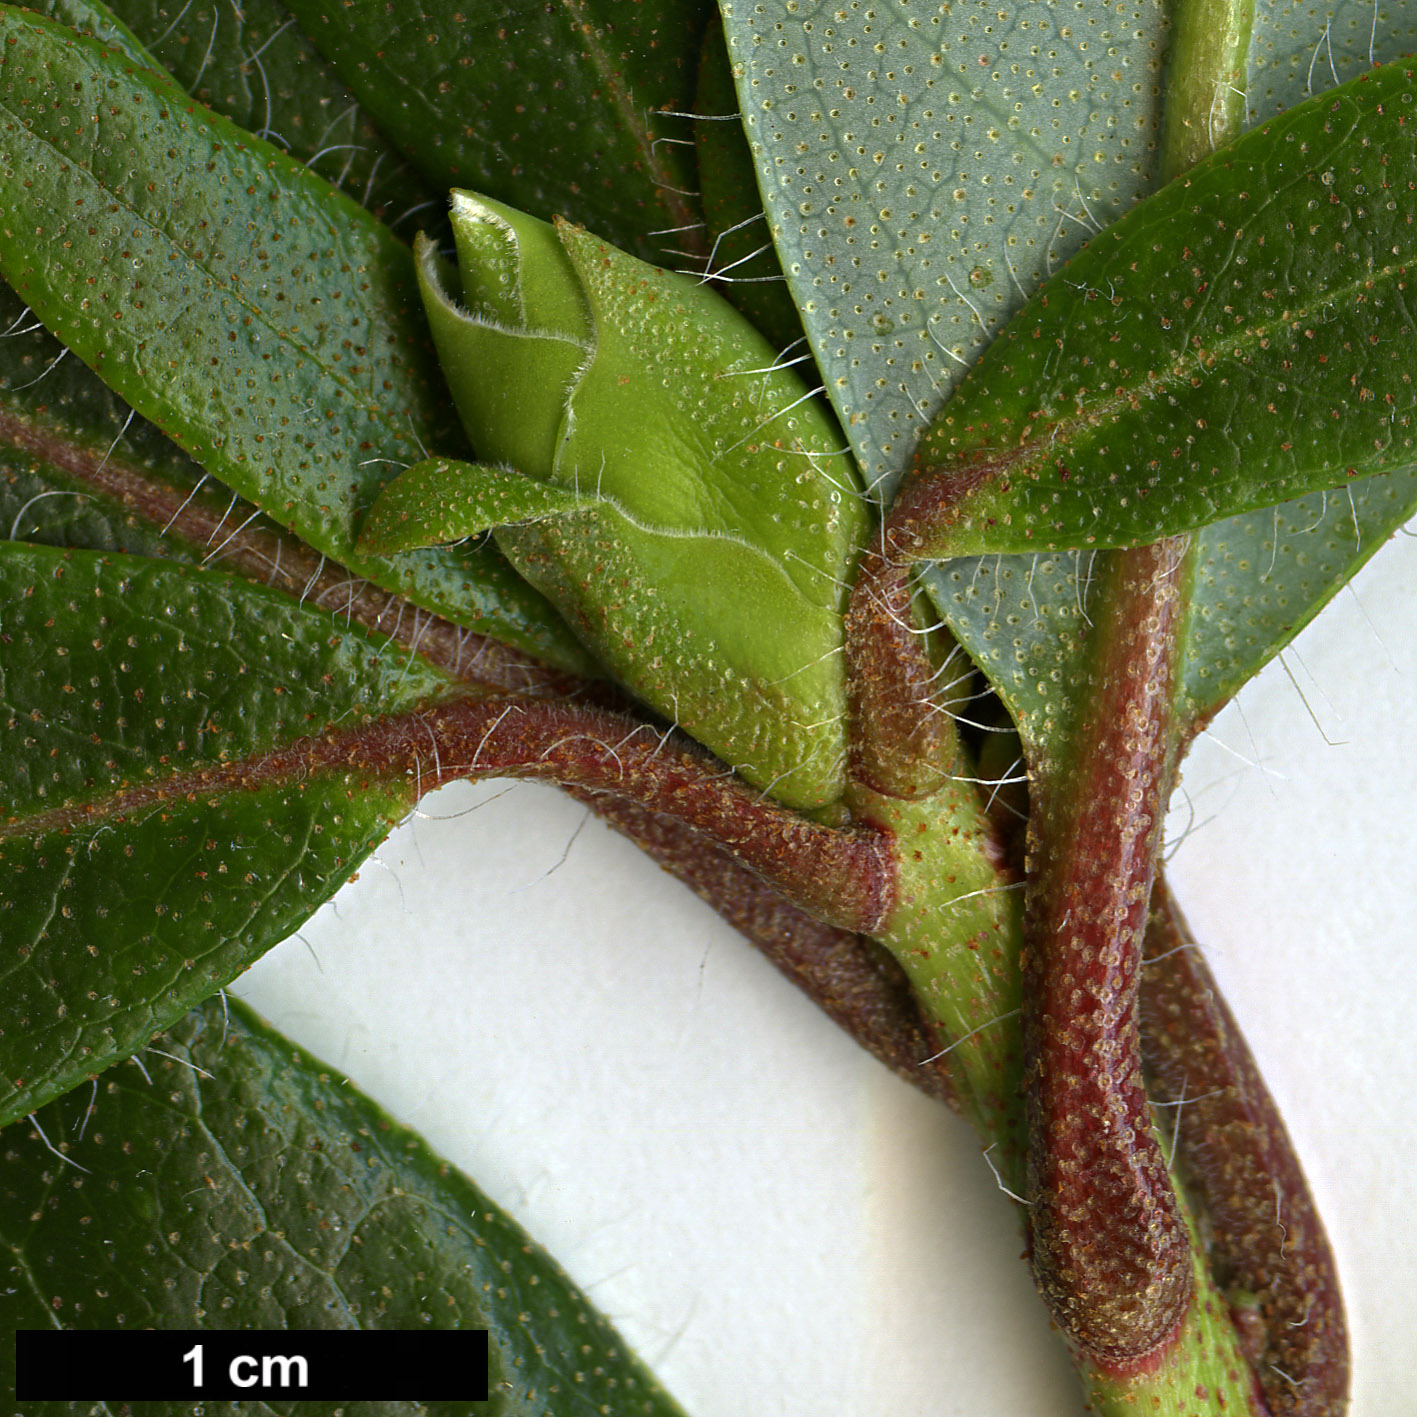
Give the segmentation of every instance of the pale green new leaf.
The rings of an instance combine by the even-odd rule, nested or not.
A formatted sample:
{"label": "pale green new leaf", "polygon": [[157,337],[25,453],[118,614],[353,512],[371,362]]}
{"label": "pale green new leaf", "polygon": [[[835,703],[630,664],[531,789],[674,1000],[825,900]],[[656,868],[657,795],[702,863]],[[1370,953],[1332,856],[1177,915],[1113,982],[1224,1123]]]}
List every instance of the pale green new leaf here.
{"label": "pale green new leaf", "polygon": [[540,520],[594,507],[599,500],[591,490],[585,493],[537,480],[514,470],[442,459],[431,459],[414,465],[384,490],[361,531],[361,545],[373,554],[392,554],[410,549],[453,542],[498,527]]}

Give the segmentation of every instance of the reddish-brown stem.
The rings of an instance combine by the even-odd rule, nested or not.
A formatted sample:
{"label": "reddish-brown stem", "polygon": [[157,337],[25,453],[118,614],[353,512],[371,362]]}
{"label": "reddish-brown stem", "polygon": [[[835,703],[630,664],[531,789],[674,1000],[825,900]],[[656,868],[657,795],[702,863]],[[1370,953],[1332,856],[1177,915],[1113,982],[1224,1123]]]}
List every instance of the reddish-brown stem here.
{"label": "reddish-brown stem", "polygon": [[849,930],[869,931],[892,907],[893,865],[883,833],[867,828],[836,829],[812,821],[763,797],[690,740],[619,713],[557,700],[522,697],[463,697],[297,742],[260,757],[179,771],[162,781],[118,788],[95,798],[0,822],[0,837],[60,831],[158,808],[168,801],[220,796],[322,772],[343,771],[385,783],[400,776],[413,776],[416,791],[465,777],[507,776],[576,786],[586,792],[629,799],[700,832],[821,920]]}
{"label": "reddish-brown stem", "polygon": [[240,530],[249,510],[234,514],[228,496],[207,496],[129,465],[121,455],[82,444],[39,421],[0,409],[0,442],[21,450],[162,530],[165,535],[209,557],[217,568],[281,590],[304,602],[337,612],[344,620],[409,643],[427,660],[460,678],[501,692],[559,694],[579,693],[585,682],[544,664],[532,656],[410,605],[400,593],[385,591],[322,556],[262,518]]}
{"label": "reddish-brown stem", "polygon": [[540,778],[629,799],[698,830],[823,921],[852,930],[869,931],[891,904],[891,860],[879,833],[864,829],[838,829],[815,823],[775,803],[747,785],[699,747],[672,730],[661,732],[632,718],[598,709],[544,699],[460,701],[431,711],[425,717],[439,748],[438,775],[451,778],[470,774]]}
{"label": "reddish-brown stem", "polygon": [[[1255,1123],[1232,1120],[1207,1129],[1200,1122],[1226,1103],[1211,1098],[1181,1108],[1184,1119],[1177,1135],[1187,1171],[1211,1212],[1217,1269],[1234,1292],[1254,1295],[1238,1313],[1242,1326],[1257,1327],[1256,1362],[1278,1411],[1317,1415],[1343,1390],[1344,1335],[1331,1262],[1283,1132],[1249,1062],[1247,1080],[1235,1084]],[[837,1021],[899,1074],[948,1101],[948,1083],[941,1064],[921,1065],[938,1050],[897,969],[852,932],[821,923],[686,822],[597,788],[572,788],[723,913]],[[949,738],[928,706],[931,667],[922,639],[912,628],[907,570],[867,555],[847,626],[857,661],[870,671],[856,679],[857,720],[873,726],[858,744],[857,771],[879,789],[910,797],[929,790],[935,773],[951,769],[940,755]],[[219,556],[223,568],[285,590],[365,627],[393,635],[429,660],[473,682],[521,692],[586,695],[586,686],[532,658],[407,606],[404,600],[321,560],[307,546],[260,521],[231,539]],[[0,414],[0,436],[195,548],[217,545],[236,524],[226,497],[198,496],[49,431],[43,424]],[[1149,1030],[1157,1036],[1147,1053],[1160,1082],[1185,1033],[1175,1021],[1183,1013],[1195,1036],[1182,1082],[1189,1076],[1190,1096],[1217,1087],[1199,1084],[1198,1058],[1212,1039],[1221,1058],[1244,1050],[1222,1005],[1168,961],[1148,973],[1146,996]],[[431,745],[425,728],[402,725],[409,757],[430,787],[438,774],[420,756]],[[252,765],[172,781],[169,790],[220,790],[216,777],[249,777]],[[1269,1250],[1258,1215],[1277,1185],[1284,1231],[1271,1227]],[[364,750],[330,739],[307,754],[304,766]],[[778,843],[770,869],[791,873],[789,847],[777,821],[768,829]],[[568,766],[565,752],[520,775],[552,775]],[[262,762],[258,776],[281,771],[283,754]],[[397,729],[381,733],[385,753],[401,735]],[[1151,1020],[1157,1009],[1172,1020],[1167,1031]],[[110,800],[113,811],[132,810],[140,804]],[[615,719],[615,730],[623,736],[635,725]],[[1280,1255],[1272,1236],[1289,1232]]]}
{"label": "reddish-brown stem", "polygon": [[1172,715],[1176,646],[1185,611],[1184,542],[1173,540],[1106,558],[1088,684],[1078,686],[1082,708],[1064,756],[1040,765],[1034,783],[1024,961],[1031,1242],[1036,1279],[1057,1322],[1074,1344],[1104,1368],[1120,1374],[1147,1360],[1175,1334],[1188,1306],[1193,1285],[1188,1236],[1153,1127],[1140,1064],[1137,999],[1142,944],[1155,861],[1176,758]]}
{"label": "reddish-brown stem", "polygon": [[[248,512],[232,513],[230,498],[165,482],[109,450],[106,455],[36,421],[0,411],[0,440],[50,465],[139,520],[162,528],[173,543],[198,551],[220,545],[219,569],[280,589],[366,629],[387,634],[432,663],[471,684],[523,694],[561,695],[606,706],[617,698],[613,685],[580,681],[506,645],[409,606],[405,600],[351,574],[261,518],[247,524]],[[944,1060],[936,1061],[941,1045],[920,1013],[897,964],[864,937],[820,922],[687,824],[607,793],[568,789],[697,892],[860,1043],[908,1081],[941,1100],[952,1101]],[[85,816],[122,808],[111,802],[81,810]],[[264,766],[277,771],[276,758]]]}
{"label": "reddish-brown stem", "polygon": [[[457,772],[440,759],[476,738],[477,769],[584,783],[569,788],[714,906],[860,1042],[906,1079],[943,1100],[952,1100],[944,1063],[898,967],[857,933],[820,922],[784,895],[803,896],[801,864],[809,861],[807,896],[842,920],[865,925],[890,890],[876,841],[817,828],[768,807],[679,740],[664,750],[646,725],[583,707],[597,689],[497,642],[443,621],[329,562],[261,519],[245,526],[224,495],[209,498],[63,436],[42,422],[0,412],[0,440],[20,448],[198,551],[218,546],[221,569],[262,582],[400,641],[465,681],[519,694],[574,695],[583,706],[542,706],[539,723],[498,718],[506,700],[460,706],[435,723],[431,712],[305,743],[248,764],[227,764],[1,826],[0,836],[143,809],[165,797],[236,790],[282,774],[355,767],[385,775],[402,767],[428,786]],[[1345,1326],[1333,1261],[1289,1141],[1250,1055],[1164,890],[1154,903],[1141,996],[1143,1047],[1156,1098],[1176,1105],[1178,1164],[1206,1214],[1209,1254],[1273,1410],[1294,1417],[1337,1417],[1348,1385]],[[865,669],[853,682],[856,777],[890,796],[919,797],[955,767],[953,739],[929,704],[932,666],[912,623],[908,571],[875,553],[865,556],[847,624],[852,658]],[[915,523],[938,519],[950,496],[996,470],[981,464],[946,478],[920,478],[899,505],[912,516],[893,519],[892,547],[909,552]],[[648,741],[673,764],[663,777],[648,767],[642,750]],[[837,878],[853,883],[854,895],[822,904]],[[723,832],[749,868],[703,833]],[[537,718],[519,703],[517,718]]]}
{"label": "reddish-brown stem", "polygon": [[889,560],[877,550],[866,550],[861,558],[845,621],[849,721],[851,725],[850,770],[853,780],[876,792],[899,799],[917,800],[937,791],[946,777],[958,771],[959,749],[952,723],[941,715],[932,698],[933,669],[924,637],[914,624],[910,566]]}
{"label": "reddish-brown stem", "polygon": [[1348,1367],[1346,1324],[1335,1264],[1326,1236],[1286,1130],[1252,1056],[1163,880],[1153,890],[1141,995],[1142,1052],[1154,1098],[1173,1107],[1180,1173],[1207,1217],[1208,1258],[1218,1286],[1229,1298],[1238,1333],[1275,1417],[1338,1417],[1346,1410]]}
{"label": "reddish-brown stem", "polygon": [[902,1078],[952,1107],[956,1105],[939,1037],[921,1014],[905,976],[892,958],[859,934],[826,925],[787,900],[780,890],[738,864],[729,854],[675,820],[653,812],[623,798],[591,797],[572,787],[570,794],[589,802],[602,817],[692,889],[753,944],[848,1033]]}
{"label": "reddish-brown stem", "polygon": [[893,559],[917,561],[951,553],[939,549],[937,544],[959,517],[958,504],[981,485],[1008,477],[1022,462],[1029,448],[984,449],[938,466],[922,463],[920,451],[891,509],[885,533],[886,550]]}

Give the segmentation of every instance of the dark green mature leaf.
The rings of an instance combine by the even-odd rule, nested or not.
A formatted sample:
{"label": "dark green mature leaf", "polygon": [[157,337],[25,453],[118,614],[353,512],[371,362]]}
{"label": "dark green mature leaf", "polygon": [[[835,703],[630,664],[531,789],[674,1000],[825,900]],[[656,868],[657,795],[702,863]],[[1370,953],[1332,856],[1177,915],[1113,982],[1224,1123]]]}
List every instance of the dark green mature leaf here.
{"label": "dark green mature leaf", "polygon": [[[288,6],[376,120],[438,186],[472,188],[545,219],[561,215],[648,259],[685,239],[693,243],[697,221],[691,125],[681,117],[656,118],[655,110],[688,113],[693,99],[699,42],[710,7],[695,0],[665,0],[649,8],[629,0],[576,0],[572,3],[529,5],[508,0],[470,5],[433,0],[398,5],[362,0],[336,6],[296,0]],[[666,242],[653,233],[679,232]]]}
{"label": "dark green mature leaf", "polygon": [[[204,475],[199,466],[147,421],[139,418],[84,365],[69,356],[10,289],[0,286],[0,328],[10,332],[0,341],[0,534],[10,539],[166,556],[187,554],[195,561],[214,548],[185,546],[178,536],[159,534],[171,511],[155,521],[98,484],[119,482],[121,471],[136,473],[162,504],[177,508],[187,499],[221,515],[233,530],[247,521],[254,509],[213,485],[197,490]],[[78,474],[79,465],[103,470],[97,477]]]}
{"label": "dark green mature leaf", "polygon": [[[249,504],[214,482],[191,458],[121,400],[44,329],[14,292],[0,285],[0,532],[8,526],[10,539],[175,558],[193,563],[224,562],[232,551],[254,549],[257,536],[276,544],[275,559],[266,566],[276,580],[284,567],[300,577],[295,586],[317,596],[339,586],[334,566],[324,578],[312,573],[314,561],[285,553],[272,523]],[[293,95],[286,87],[274,92],[274,112],[296,141],[291,150],[309,158],[316,135],[301,125],[311,109],[344,98],[334,112],[359,123],[360,137],[374,134],[348,94],[309,68],[323,63],[288,29],[273,36],[269,48],[300,63],[302,81]],[[91,0],[53,0],[45,9],[51,16],[122,49],[140,64],[153,64],[153,58],[108,7]],[[136,0],[124,0],[128,17],[154,35],[173,30],[170,21]],[[356,196],[368,176],[360,167],[369,149],[360,146],[347,176]],[[258,8],[279,14],[272,0],[259,0]],[[243,11],[249,32],[254,7]]]}
{"label": "dark green mature leaf", "polygon": [[1414,94],[1412,71],[1400,63],[1372,72],[1253,131],[1155,195],[1098,238],[1029,304],[985,355],[919,446],[918,468],[939,479],[940,501],[920,549],[934,556],[1137,545],[1376,472],[1404,472],[1417,462],[1412,425],[1417,399],[1406,355],[1413,336],[1408,295],[1417,153],[1410,140]]}
{"label": "dark green mature leaf", "polygon": [[[491,664],[511,668],[521,657],[428,616],[322,558],[215,481],[150,423],[141,419],[43,329],[12,291],[0,284],[0,326],[12,332],[0,341],[0,530],[13,540],[159,557],[202,566],[217,565],[310,603],[327,607],[421,647],[458,673],[469,639],[476,662],[498,682],[510,685]],[[533,680],[541,677],[532,663],[526,667]]]}
{"label": "dark green mature leaf", "polygon": [[[180,0],[115,0],[110,8],[190,94],[258,136],[277,144],[407,236],[414,211],[422,209],[425,224],[434,223],[445,197],[444,187],[427,185],[401,152],[382,135],[352,93],[303,34],[290,11],[277,0],[243,0],[238,8],[223,0],[185,4]],[[55,17],[81,29],[76,20],[56,11]]]}
{"label": "dark green mature leaf", "polygon": [[[126,404],[47,332],[13,291],[0,284],[0,497],[0,533],[8,529],[8,539],[187,559],[193,563],[221,556],[228,531],[272,526],[254,507],[213,484],[197,463]],[[85,0],[54,0],[46,9],[53,16],[122,50],[140,64],[152,62],[138,41],[106,6]],[[191,543],[183,535],[188,517],[167,525],[177,507],[197,510],[220,530],[210,541]]]}
{"label": "dark green mature leaf", "polygon": [[48,17],[81,33],[92,36],[111,48],[118,49],[138,64],[154,67],[152,57],[144,47],[142,41],[112,8],[97,0],[43,0],[23,8]]}
{"label": "dark green mature leaf", "polygon": [[[1206,720],[1298,633],[1417,508],[1417,475],[1391,473],[1211,524],[1196,535],[1192,608],[1180,670],[1182,716],[1193,724]],[[1092,553],[956,560],[928,570],[924,578],[943,614],[991,677],[1034,744],[1050,734],[1066,686],[1078,677],[1074,658],[1085,630]],[[1407,4],[1383,12],[1383,22],[1374,33],[1368,8],[1362,58],[1366,62],[1368,37],[1375,35],[1376,54],[1387,58],[1407,47],[1408,28],[1417,21],[1417,5]],[[1314,87],[1333,81],[1327,64],[1314,70]],[[1261,6],[1256,26],[1274,23],[1273,7]],[[1309,43],[1323,42],[1323,20],[1318,22]]]}
{"label": "dark green mature leaf", "polygon": [[356,752],[321,764],[312,749],[329,725],[348,731],[451,692],[449,679],[389,642],[261,586],[164,562],[0,544],[0,698],[5,732],[0,767],[0,972],[0,1117],[20,1116],[122,1057],[298,927],[350,874],[415,800],[416,783],[365,765]]}
{"label": "dark green mature leaf", "polygon": [[419,311],[408,250],[366,212],[279,151],[193,104],[164,77],[140,70],[87,39],[6,9],[0,20],[7,41],[0,76],[0,267],[42,319],[140,413],[153,420],[207,468],[324,554],[454,620],[571,665],[584,662],[551,610],[490,551],[443,552],[363,564],[354,551],[354,528],[394,464],[416,461],[426,446],[459,446]]}
{"label": "dark green mature leaf", "polygon": [[[214,1002],[183,1019],[155,1044],[142,1066],[115,1071],[89,1092],[62,1100],[6,1131],[0,1217],[7,1272],[0,1290],[0,1322],[9,1333],[19,1328],[489,1329],[490,1403],[204,1403],[207,1415],[282,1412],[350,1417],[523,1417],[610,1413],[673,1417],[681,1411],[563,1272],[475,1186],[364,1097],[234,1003],[229,1016]],[[26,1404],[25,1417],[90,1412],[90,1404]],[[168,1417],[170,1403],[122,1404],[131,1417]]]}
{"label": "dark green mature leaf", "polygon": [[775,252],[756,179],[752,154],[742,129],[733,77],[721,26],[715,23],[706,35],[702,51],[695,108],[703,117],[695,125],[700,187],[709,246],[702,263],[703,275],[781,351],[790,351],[795,361],[806,356],[802,323]]}
{"label": "dark green mature leaf", "polygon": [[835,408],[868,483],[887,498],[911,457],[915,439],[981,350],[1042,279],[1152,185],[1156,168],[1166,9],[1152,0],[1132,0],[1113,7],[972,0],[945,6],[851,4],[829,13],[724,0],[724,23],[748,132],[778,251]]}
{"label": "dark green mature leaf", "polygon": [[[1338,496],[1323,490],[1270,511],[1260,511],[1214,524],[1197,534],[1191,620],[1182,667],[1182,694],[1193,722],[1209,717],[1293,638],[1417,509],[1417,477],[1396,473],[1345,488]],[[1417,4],[1402,0],[1379,9],[1363,0],[1327,4],[1262,1],[1256,8],[1246,84],[1250,121],[1259,122],[1339,81],[1363,72],[1373,61],[1391,61],[1417,48]]]}

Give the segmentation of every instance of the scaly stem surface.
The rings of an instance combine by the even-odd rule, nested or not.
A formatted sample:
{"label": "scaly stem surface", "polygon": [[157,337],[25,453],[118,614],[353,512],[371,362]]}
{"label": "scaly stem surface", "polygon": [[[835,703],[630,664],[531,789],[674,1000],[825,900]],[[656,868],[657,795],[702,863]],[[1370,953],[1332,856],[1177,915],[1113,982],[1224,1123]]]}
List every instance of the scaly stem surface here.
{"label": "scaly stem surface", "polygon": [[1349,1369],[1345,1317],[1332,1253],[1287,1132],[1251,1054],[1165,882],[1159,877],[1153,891],[1141,993],[1142,1054],[1153,1099],[1172,1111],[1173,1161],[1187,1190],[1198,1200],[1209,1222],[1207,1250],[1211,1272],[1228,1301],[1244,1346],[1275,1417],[1338,1417],[1346,1408]]}
{"label": "scaly stem surface", "polygon": [[1028,1193],[1035,1274],[1055,1319],[1073,1343],[1105,1364],[1143,1361],[1174,1335],[1192,1295],[1189,1246],[1180,1210],[1155,1134],[1141,1071],[1137,1002],[1142,946],[1155,863],[1175,768],[1174,686],[1178,640],[1188,599],[1185,540],[1178,539],[1107,558],[1081,711],[1063,750],[1034,765],[1024,979],[1024,1031],[1028,1073]]}
{"label": "scaly stem surface", "polygon": [[[880,828],[894,845],[897,872],[894,905],[873,933],[896,957],[946,1039],[951,1074],[961,1111],[976,1125],[1002,1189],[1022,1202],[1026,1156],[1020,962],[1022,939],[1021,885],[1004,865],[1004,851],[973,780],[976,776],[945,712],[927,693],[897,694],[890,687],[929,685],[930,668],[922,637],[911,622],[908,569],[871,553],[863,561],[847,619],[854,755],[850,799],[856,817]],[[1175,1263],[1195,1297],[1181,1312],[1170,1345],[1147,1361],[1117,1361],[1073,1345],[1083,1385],[1094,1410],[1112,1417],[1144,1412],[1190,1417],[1216,1411],[1260,1417],[1266,1410],[1239,1347],[1225,1300],[1211,1282],[1203,1246],[1182,1205],[1177,1212],[1179,1248]],[[1139,859],[1148,859],[1146,844],[1139,844]],[[1144,896],[1137,928],[1146,920]]]}

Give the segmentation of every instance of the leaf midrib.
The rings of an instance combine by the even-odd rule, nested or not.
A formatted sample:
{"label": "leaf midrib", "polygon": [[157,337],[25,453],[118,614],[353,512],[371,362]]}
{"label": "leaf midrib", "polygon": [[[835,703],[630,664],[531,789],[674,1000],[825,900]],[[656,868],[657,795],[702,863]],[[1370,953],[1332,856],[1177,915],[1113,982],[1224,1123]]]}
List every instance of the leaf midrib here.
{"label": "leaf midrib", "polygon": [[[211,551],[231,509],[219,520],[192,488],[169,483],[143,466],[131,463],[98,441],[87,441],[46,419],[10,413],[0,406],[0,448],[12,447],[49,465],[83,485],[96,500],[111,499],[137,518],[186,546],[201,561],[189,563],[194,573],[217,569],[254,585],[271,586],[294,599],[322,608],[334,591],[349,590],[339,609],[330,612],[385,637],[455,679],[496,690],[541,693],[578,683],[497,639],[462,627],[433,611],[422,610],[405,595],[361,577],[342,561],[326,555],[264,517]],[[461,647],[469,638],[475,647],[471,655],[442,641],[455,634]],[[413,630],[402,630],[403,607],[414,607]],[[391,630],[383,628],[397,605],[399,612]],[[384,598],[382,607],[368,603],[370,597]]]}
{"label": "leaf midrib", "polygon": [[[1104,428],[1138,403],[1146,407],[1181,384],[1188,384],[1197,369],[1208,378],[1217,371],[1206,368],[1207,347],[1185,350],[1186,358],[1159,374],[1148,371],[1135,386],[1117,388],[1071,415],[1045,424],[1052,434],[1047,441],[1032,435],[1032,428],[1043,415],[1041,410],[1029,416],[1029,426],[1020,442],[1012,449],[1000,450],[997,480],[1015,470],[1027,475],[1051,457],[1055,445],[1078,448],[1085,434]],[[1299,308],[1288,308],[1265,324],[1251,325],[1232,338],[1226,337],[1225,366],[1238,362],[1234,350],[1246,355],[1259,348],[1278,328],[1300,324],[1316,312],[1335,307],[1362,290],[1373,290],[1383,281],[1403,274],[1402,266],[1386,264],[1375,271],[1324,291],[1324,299]],[[958,459],[971,458],[998,446],[985,443],[959,452]],[[1215,285],[1233,264],[1233,251],[1210,281]],[[1361,467],[1383,456],[1383,450],[1370,457],[1356,459],[1354,465]],[[1064,489],[1077,496],[1085,495],[1081,488]],[[1409,254],[1417,258],[1417,243]]]}
{"label": "leaf midrib", "polygon": [[423,721],[423,715],[447,699],[431,701],[407,713],[372,719],[360,729],[305,737],[277,748],[262,750],[216,765],[173,773],[159,782],[112,787],[89,798],[70,800],[58,807],[22,815],[13,814],[0,822],[0,844],[12,839],[32,839],[58,832],[83,828],[142,810],[155,810],[170,801],[231,795],[239,791],[259,791],[289,781],[365,768],[376,778],[383,767],[397,771],[394,757],[381,764],[372,753],[357,757],[351,750],[371,738],[370,729]]}

